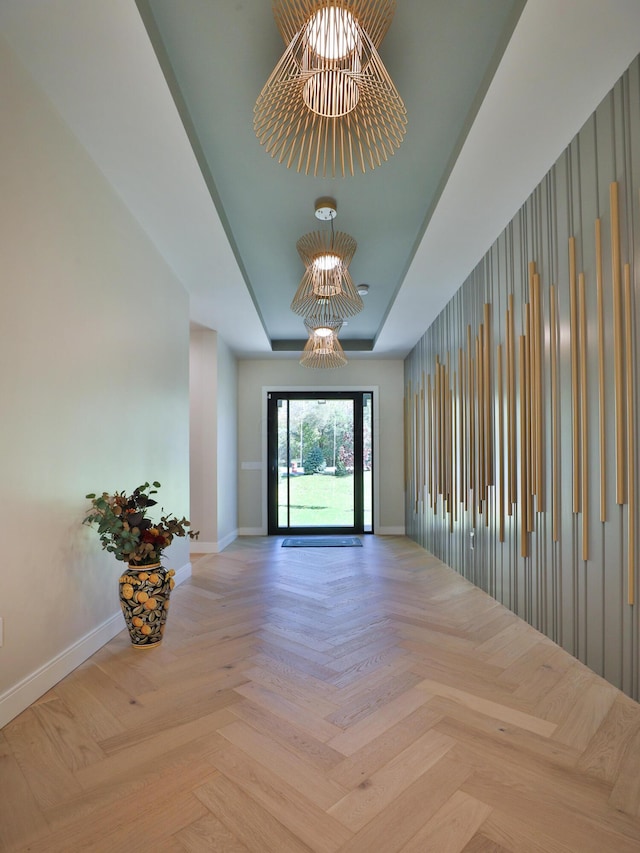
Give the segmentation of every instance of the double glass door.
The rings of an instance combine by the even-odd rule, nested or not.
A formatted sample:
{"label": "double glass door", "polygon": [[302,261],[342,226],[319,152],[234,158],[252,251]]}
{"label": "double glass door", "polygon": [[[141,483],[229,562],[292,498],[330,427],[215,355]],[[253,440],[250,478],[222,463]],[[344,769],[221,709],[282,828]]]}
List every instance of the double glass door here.
{"label": "double glass door", "polygon": [[268,442],[269,464],[268,497],[270,534],[301,533],[359,533],[372,531],[372,394],[368,392],[270,392],[268,402]]}

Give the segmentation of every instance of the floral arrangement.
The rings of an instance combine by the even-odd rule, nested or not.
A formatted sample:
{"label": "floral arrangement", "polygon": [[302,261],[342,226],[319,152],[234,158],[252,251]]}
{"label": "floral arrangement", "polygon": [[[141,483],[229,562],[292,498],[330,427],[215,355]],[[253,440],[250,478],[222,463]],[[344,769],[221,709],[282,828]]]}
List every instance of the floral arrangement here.
{"label": "floral arrangement", "polygon": [[162,515],[158,523],[147,517],[147,511],[158,503],[151,496],[157,494],[160,482],[138,486],[129,496],[125,492],[103,493],[97,497],[93,492],[85,496],[92,502],[83,523],[88,524],[97,524],[97,530],[103,549],[113,553],[116,559],[137,566],[149,566],[159,563],[164,549],[170,545],[174,537],[188,536],[197,540],[198,532],[188,530],[190,523],[186,518],[179,519],[172,515]]}

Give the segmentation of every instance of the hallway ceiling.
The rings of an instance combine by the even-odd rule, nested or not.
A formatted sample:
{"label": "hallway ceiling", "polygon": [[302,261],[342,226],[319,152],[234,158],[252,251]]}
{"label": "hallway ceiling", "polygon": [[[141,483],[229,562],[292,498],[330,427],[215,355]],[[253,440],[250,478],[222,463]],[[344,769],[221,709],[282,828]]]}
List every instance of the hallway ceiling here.
{"label": "hallway ceiling", "polygon": [[379,52],[408,109],[407,135],[394,156],[373,171],[335,179],[302,175],[271,158],[258,142],[252,126],[254,101],[284,49],[268,0],[118,0],[97,4],[79,0],[4,0],[0,6],[0,32],[190,292],[192,323],[217,330],[240,356],[264,356],[274,350],[301,350],[306,336],[302,320],[288,309],[304,270],[295,243],[305,233],[324,228],[314,217],[314,199],[331,195],[337,202],[336,229],[352,235],[359,245],[350,268],[355,283],[369,284],[364,310],[345,325],[340,337],[348,356],[404,357],[443,307],[640,48],[640,4],[635,0],[528,0],[401,0]]}
{"label": "hallway ceiling", "polygon": [[305,233],[326,228],[314,218],[314,200],[327,195],[337,199],[336,229],[352,235],[359,244],[350,268],[354,282],[370,284],[364,310],[350,320],[339,336],[370,346],[402,281],[451,158],[463,136],[515,22],[521,0],[399,0],[391,27],[380,48],[381,56],[406,105],[408,117],[407,136],[393,157],[372,171],[335,178],[312,177],[277,162],[259,144],[253,128],[253,109],[257,96],[286,47],[275,24],[270,0],[243,0],[236,2],[189,0],[138,0],[138,4],[191,139],[196,147],[216,205],[271,341],[298,339],[298,349],[306,337],[302,320],[288,309],[304,271],[295,243]]}

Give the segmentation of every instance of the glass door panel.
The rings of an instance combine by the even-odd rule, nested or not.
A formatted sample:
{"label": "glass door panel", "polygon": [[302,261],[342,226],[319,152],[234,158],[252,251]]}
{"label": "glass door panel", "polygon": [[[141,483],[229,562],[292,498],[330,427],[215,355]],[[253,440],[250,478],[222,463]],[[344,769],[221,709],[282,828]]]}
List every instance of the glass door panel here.
{"label": "glass door panel", "polygon": [[278,464],[277,491],[278,521],[278,527],[289,527],[288,504],[289,500],[288,495],[289,484],[288,475],[290,471],[289,424],[287,400],[277,400],[277,407]]}
{"label": "glass door panel", "polygon": [[373,453],[372,393],[362,393],[362,441],[363,483],[363,523],[365,532],[373,532]]}
{"label": "glass door panel", "polygon": [[[271,393],[269,401],[269,532],[360,532],[366,529],[371,531],[371,394],[328,392],[324,394]],[[368,515],[365,527],[364,514],[365,504]],[[367,483],[362,482],[365,468]],[[367,433],[366,449],[363,439]]]}

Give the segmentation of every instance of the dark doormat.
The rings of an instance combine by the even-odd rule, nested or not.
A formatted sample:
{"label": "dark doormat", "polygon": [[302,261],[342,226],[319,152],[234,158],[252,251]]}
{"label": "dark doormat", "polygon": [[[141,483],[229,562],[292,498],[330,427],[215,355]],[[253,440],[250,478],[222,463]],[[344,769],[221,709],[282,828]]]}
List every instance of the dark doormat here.
{"label": "dark doormat", "polygon": [[284,539],[282,543],[282,547],[362,547],[362,541],[356,537],[344,537],[335,536],[331,537],[310,537],[288,538]]}

